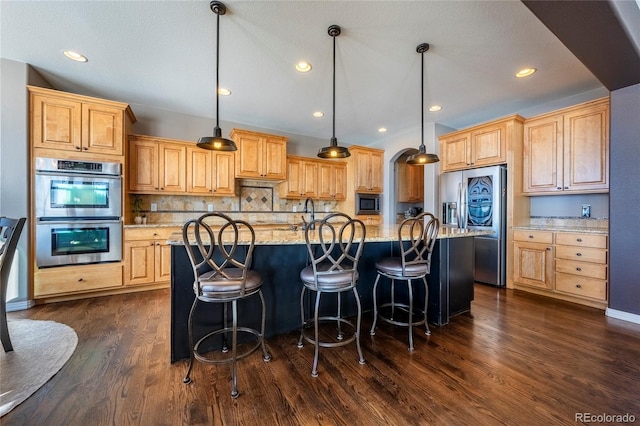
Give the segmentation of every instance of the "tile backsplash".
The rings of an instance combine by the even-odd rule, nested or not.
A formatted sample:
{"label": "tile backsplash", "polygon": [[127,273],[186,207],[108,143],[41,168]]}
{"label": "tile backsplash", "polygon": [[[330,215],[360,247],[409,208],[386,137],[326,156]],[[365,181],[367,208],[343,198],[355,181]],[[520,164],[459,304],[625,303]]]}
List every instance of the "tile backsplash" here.
{"label": "tile backsplash", "polygon": [[[247,220],[251,223],[300,223],[305,200],[296,200],[280,199],[279,192],[279,183],[263,181],[242,180],[236,182],[236,196],[216,197],[189,195],[139,194],[143,201],[142,212],[147,218],[147,224],[160,223],[182,223],[208,212],[210,204],[213,210],[226,213],[235,218]],[[317,217],[322,217],[324,213],[338,210],[340,206],[338,202],[314,200]],[[151,203],[156,203],[157,211],[151,212]],[[135,195],[130,195],[129,201]]]}

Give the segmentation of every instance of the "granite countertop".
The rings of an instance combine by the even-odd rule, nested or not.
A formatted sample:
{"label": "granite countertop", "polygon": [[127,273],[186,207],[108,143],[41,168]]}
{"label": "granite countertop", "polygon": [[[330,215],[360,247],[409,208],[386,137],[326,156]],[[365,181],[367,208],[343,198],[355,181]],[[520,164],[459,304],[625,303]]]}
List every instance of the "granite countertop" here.
{"label": "granite countertop", "polygon": [[522,225],[511,227],[515,230],[527,230],[538,231],[561,232],[577,233],[598,234],[609,234],[608,228],[592,227],[569,226],[547,225]]}
{"label": "granite countertop", "polygon": [[[270,229],[254,227],[256,238],[256,245],[275,245],[306,244],[304,231],[298,228],[294,230],[290,228],[290,225],[283,224]],[[398,237],[398,225],[382,225],[378,226],[366,226],[366,242],[376,242],[397,241]],[[448,238],[467,237],[494,234],[491,230],[484,230],[480,231],[464,229],[441,227],[438,235],[438,239]],[[183,245],[182,233],[176,232],[170,235],[167,243],[171,245]],[[240,242],[245,243],[249,241],[249,233],[246,231],[240,231]],[[319,242],[317,231],[313,231],[313,235],[312,242]]]}

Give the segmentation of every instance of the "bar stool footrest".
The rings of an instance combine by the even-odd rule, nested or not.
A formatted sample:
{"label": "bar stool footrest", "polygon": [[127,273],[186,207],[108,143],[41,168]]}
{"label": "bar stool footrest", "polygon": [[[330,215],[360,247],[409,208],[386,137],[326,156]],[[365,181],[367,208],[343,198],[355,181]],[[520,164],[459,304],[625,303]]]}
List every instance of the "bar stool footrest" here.
{"label": "bar stool footrest", "polygon": [[[397,326],[409,327],[410,325],[415,326],[419,326],[425,324],[425,312],[418,308],[414,307],[412,314],[413,318],[418,318],[418,320],[414,321],[410,324],[408,321],[409,306],[407,304],[399,303],[391,304],[393,303],[386,303],[378,306],[378,318],[383,321]],[[390,311],[392,308],[395,312],[395,316],[399,316],[406,319],[403,321],[399,319],[392,319],[390,315],[382,311]],[[401,315],[397,315],[399,311]]]}
{"label": "bar stool footrest", "polygon": [[[323,341],[319,341],[318,344],[321,347],[337,347],[344,346],[356,340],[356,325],[351,321],[343,318],[328,316],[318,317],[318,323],[330,323],[330,322],[343,324],[353,330],[351,336],[346,338],[344,336],[344,330],[340,330],[340,334],[336,337],[336,341],[329,342]],[[311,344],[315,345],[316,343],[314,336],[314,319],[310,319],[304,322],[302,330],[302,335],[305,341]]]}
{"label": "bar stool footrest", "polygon": [[[195,343],[193,352],[194,358],[202,362],[212,364],[220,364],[229,363],[234,360],[231,356],[214,359],[206,357],[205,355],[198,352],[199,346],[209,339],[217,335],[225,333],[232,333],[232,328],[230,327],[213,331],[201,338]],[[258,330],[245,327],[237,327],[238,334],[243,333],[249,334],[255,336],[257,340],[254,345],[241,352],[236,354],[236,360],[244,358],[258,349],[261,345],[263,338]],[[231,353],[231,351],[224,352],[220,349],[219,353]],[[247,343],[243,342],[240,344],[244,345]],[[213,350],[206,353],[214,352]]]}

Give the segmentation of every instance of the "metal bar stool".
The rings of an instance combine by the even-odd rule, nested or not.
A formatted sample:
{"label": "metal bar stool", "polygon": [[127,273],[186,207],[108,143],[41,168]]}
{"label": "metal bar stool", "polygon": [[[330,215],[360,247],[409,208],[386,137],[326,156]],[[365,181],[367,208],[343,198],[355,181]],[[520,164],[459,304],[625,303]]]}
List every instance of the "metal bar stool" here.
{"label": "metal bar stool", "polygon": [[[189,316],[188,325],[190,352],[190,358],[186,374],[183,381],[187,384],[191,382],[190,375],[194,358],[202,362],[212,364],[232,363],[232,386],[231,397],[236,398],[239,394],[237,388],[237,361],[247,356],[261,346],[264,361],[269,361],[271,356],[266,349],[264,341],[265,319],[265,301],[261,290],[263,279],[259,273],[250,269],[255,241],[255,233],[250,224],[245,221],[233,219],[222,213],[215,212],[203,215],[199,218],[188,221],[183,227],[183,241],[193,268],[195,298]],[[193,317],[199,302],[212,303],[220,303],[224,305],[224,320],[222,328],[211,331],[194,344],[193,327]],[[238,326],[238,316],[237,301],[257,294],[260,298],[262,307],[260,330]],[[222,353],[228,352],[226,338],[227,334],[231,334],[231,355],[215,359],[207,349],[211,338],[217,335],[222,335]],[[243,352],[238,353],[238,332],[255,336],[256,342]],[[232,316],[232,324],[228,327],[227,318],[227,306],[231,304]],[[212,219],[219,223],[207,223]]]}
{"label": "metal bar stool", "polygon": [[[431,335],[427,322],[428,288],[426,277],[430,272],[430,262],[433,249],[439,230],[439,221],[430,213],[425,212],[415,217],[406,219],[400,224],[398,232],[398,240],[400,252],[400,257],[392,257],[384,258],[376,262],[377,275],[373,290],[374,318],[370,333],[375,336],[375,330],[378,318],[393,325],[409,327],[409,350],[414,351],[413,336],[413,326],[425,325],[425,335]],[[391,301],[378,306],[377,295],[378,284],[382,276],[389,278],[391,282],[390,294]],[[424,285],[424,309],[414,308],[413,281],[421,279]],[[396,301],[395,280],[407,281],[408,302]]]}
{"label": "metal bar stool", "polygon": [[10,271],[19,238],[25,222],[27,218],[12,219],[5,217],[0,217],[0,279],[1,283],[0,296],[0,339],[5,352],[10,352],[14,350],[10,338],[6,316],[6,295],[8,284]]}
{"label": "metal bar stool", "polygon": [[[303,285],[301,293],[301,332],[297,347],[302,348],[304,340],[314,345],[314,357],[311,377],[318,377],[317,369],[320,347],[334,347],[343,346],[355,341],[360,365],[365,363],[360,344],[361,306],[359,295],[356,288],[358,277],[358,263],[363,250],[366,233],[364,222],[342,213],[333,213],[320,220],[314,220],[305,228],[305,239],[311,264],[303,269],[300,274]],[[341,294],[350,290],[354,295],[357,308],[355,323],[343,317]],[[333,293],[337,295],[337,315],[320,315],[320,301],[322,293]],[[335,322],[337,329],[336,340],[320,341],[319,325],[326,322]],[[316,292],[311,318],[306,318],[304,303],[306,290]],[[342,329],[343,324],[354,331],[347,339]],[[313,326],[313,335],[308,331]]]}

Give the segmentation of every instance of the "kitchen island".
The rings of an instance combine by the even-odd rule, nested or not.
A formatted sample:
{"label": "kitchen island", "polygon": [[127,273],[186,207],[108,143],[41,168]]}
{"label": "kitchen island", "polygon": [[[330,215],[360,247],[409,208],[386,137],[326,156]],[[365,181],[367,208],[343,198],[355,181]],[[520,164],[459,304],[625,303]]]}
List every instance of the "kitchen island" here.
{"label": "kitchen island", "polygon": [[[300,328],[300,300],[301,284],[298,273],[309,263],[303,231],[282,225],[269,229],[256,229],[256,244],[254,249],[252,269],[261,273],[264,279],[263,290],[266,306],[266,338]],[[431,273],[428,277],[429,296],[428,319],[430,323],[439,326],[447,324],[451,316],[470,310],[470,305],[473,298],[474,236],[491,234],[491,231],[464,230],[441,227],[432,256]],[[187,324],[189,312],[195,296],[193,289],[194,276],[181,233],[173,233],[167,241],[171,246],[171,362],[189,357]],[[375,262],[380,258],[398,255],[398,225],[377,226],[367,226],[366,240],[359,266],[358,290],[364,312],[373,312],[373,285],[377,276]],[[194,321],[194,336],[198,336],[222,323],[221,309],[197,309]],[[258,298],[250,298],[240,304],[242,323],[259,324]],[[355,300],[344,300],[343,312],[349,315],[355,314]],[[380,286],[380,301],[386,297],[383,290],[386,286]],[[329,302],[320,308],[329,310],[333,308]],[[423,294],[416,293],[416,297],[423,298]],[[407,286],[396,286],[400,289]]]}

